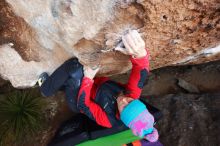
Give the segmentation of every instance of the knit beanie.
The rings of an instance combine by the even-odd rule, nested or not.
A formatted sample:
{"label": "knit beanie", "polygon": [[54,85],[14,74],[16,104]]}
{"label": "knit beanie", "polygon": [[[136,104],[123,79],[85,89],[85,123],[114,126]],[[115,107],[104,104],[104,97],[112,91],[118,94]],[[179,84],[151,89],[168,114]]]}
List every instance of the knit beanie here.
{"label": "knit beanie", "polygon": [[122,111],[120,115],[120,117],[123,123],[131,129],[135,136],[143,137],[152,142],[154,142],[158,140],[158,134],[157,130],[153,127],[154,125],[154,118],[149,112],[146,107],[144,103],[143,103],[139,100],[134,100],[128,104]]}

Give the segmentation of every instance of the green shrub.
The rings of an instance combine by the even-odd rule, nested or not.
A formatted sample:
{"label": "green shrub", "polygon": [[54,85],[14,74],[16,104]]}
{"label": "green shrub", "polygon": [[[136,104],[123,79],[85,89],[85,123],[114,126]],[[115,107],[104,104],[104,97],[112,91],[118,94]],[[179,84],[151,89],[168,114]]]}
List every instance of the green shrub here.
{"label": "green shrub", "polygon": [[9,94],[6,98],[1,99],[0,104],[0,139],[1,145],[8,142],[9,141],[13,141],[17,143],[24,141],[22,142],[24,142],[26,138],[34,135],[37,131],[41,129],[42,125],[42,119],[43,115],[42,112],[42,108],[44,104],[43,100],[37,94],[30,91],[27,91],[19,90]]}

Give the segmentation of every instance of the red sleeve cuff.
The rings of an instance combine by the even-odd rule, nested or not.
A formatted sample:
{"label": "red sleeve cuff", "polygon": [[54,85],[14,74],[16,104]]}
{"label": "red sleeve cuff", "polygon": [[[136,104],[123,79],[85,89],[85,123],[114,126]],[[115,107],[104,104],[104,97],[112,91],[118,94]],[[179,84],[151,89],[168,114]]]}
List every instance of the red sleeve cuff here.
{"label": "red sleeve cuff", "polygon": [[133,58],[131,55],[130,59],[132,63],[133,66],[138,66],[142,68],[146,68],[149,72],[149,56],[147,53],[147,55],[141,58]]}
{"label": "red sleeve cuff", "polygon": [[84,84],[88,85],[93,84],[94,80],[91,79],[87,77],[83,77],[82,84]]}

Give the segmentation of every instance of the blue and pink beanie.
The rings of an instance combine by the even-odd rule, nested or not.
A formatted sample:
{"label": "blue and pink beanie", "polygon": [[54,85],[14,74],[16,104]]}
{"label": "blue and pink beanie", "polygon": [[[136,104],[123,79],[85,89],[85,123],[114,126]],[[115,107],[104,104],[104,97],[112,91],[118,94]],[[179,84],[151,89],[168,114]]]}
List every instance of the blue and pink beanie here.
{"label": "blue and pink beanie", "polygon": [[149,112],[144,104],[139,100],[134,100],[128,104],[123,110],[120,115],[120,117],[123,123],[131,129],[134,134],[134,135],[145,138],[151,142],[153,142],[157,141],[159,136],[157,130],[153,127],[154,125],[154,118]]}

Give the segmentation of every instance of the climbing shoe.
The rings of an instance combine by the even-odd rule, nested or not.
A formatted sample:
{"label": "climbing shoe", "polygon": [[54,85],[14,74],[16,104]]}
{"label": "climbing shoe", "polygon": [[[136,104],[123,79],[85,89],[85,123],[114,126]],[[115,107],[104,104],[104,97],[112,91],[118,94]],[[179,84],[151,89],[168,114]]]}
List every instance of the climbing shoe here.
{"label": "climbing shoe", "polygon": [[37,83],[39,87],[40,86],[45,82],[43,81],[47,81],[45,80],[49,77],[48,73],[44,72],[39,76]]}

